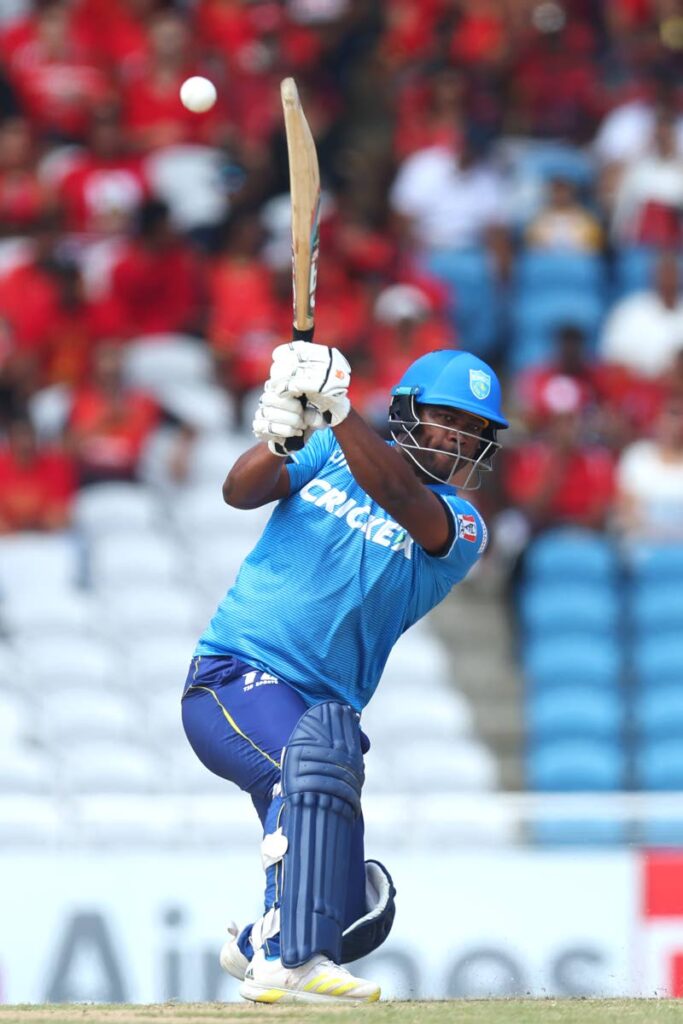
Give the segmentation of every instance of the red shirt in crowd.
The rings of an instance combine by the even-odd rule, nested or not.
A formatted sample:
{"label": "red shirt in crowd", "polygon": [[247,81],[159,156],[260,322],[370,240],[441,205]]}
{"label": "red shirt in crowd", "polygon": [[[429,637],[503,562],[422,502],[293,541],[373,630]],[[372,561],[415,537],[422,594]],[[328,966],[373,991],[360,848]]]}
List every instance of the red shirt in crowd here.
{"label": "red shirt in crowd", "polygon": [[507,499],[513,504],[524,506],[542,493],[552,479],[557,480],[543,515],[546,524],[567,523],[590,526],[602,524],[614,498],[615,491],[614,461],[608,450],[598,447],[578,447],[561,455],[555,446],[538,439],[509,452],[504,462],[504,487]]}
{"label": "red shirt in crowd", "polygon": [[160,408],[153,397],[141,391],[124,392],[114,397],[93,386],[86,386],[75,393],[68,423],[70,436],[82,479],[133,479],[144,443],[160,421]]}
{"label": "red shirt in crowd", "polygon": [[112,272],[110,290],[100,306],[99,321],[111,335],[128,338],[142,334],[184,332],[192,327],[199,305],[199,273],[196,258],[190,249],[180,242],[172,244],[162,250],[149,250],[133,241]]}
{"label": "red shirt in crowd", "polygon": [[68,522],[71,501],[76,488],[76,478],[72,460],[59,450],[48,449],[38,452],[31,460],[19,462],[8,448],[0,448],[0,533],[27,530],[46,530],[63,528]]}

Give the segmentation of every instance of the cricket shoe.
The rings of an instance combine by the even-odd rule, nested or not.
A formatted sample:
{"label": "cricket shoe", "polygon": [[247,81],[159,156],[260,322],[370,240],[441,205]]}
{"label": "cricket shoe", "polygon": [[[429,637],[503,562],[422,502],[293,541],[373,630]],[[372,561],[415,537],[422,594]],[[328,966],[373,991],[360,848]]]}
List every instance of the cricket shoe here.
{"label": "cricket shoe", "polygon": [[239,981],[243,981],[249,961],[240,948],[237,941],[240,932],[235,922],[231,922],[227,930],[231,937],[223,945],[220,952],[219,959],[221,967]]}
{"label": "cricket shoe", "polygon": [[245,999],[263,1003],[303,1003],[354,1004],[376,1002],[380,997],[380,986],[373,982],[353,976],[349,971],[321,955],[316,955],[299,967],[286,968],[279,959],[267,960],[263,950],[259,950],[247,968],[244,981],[240,988],[240,993]]}

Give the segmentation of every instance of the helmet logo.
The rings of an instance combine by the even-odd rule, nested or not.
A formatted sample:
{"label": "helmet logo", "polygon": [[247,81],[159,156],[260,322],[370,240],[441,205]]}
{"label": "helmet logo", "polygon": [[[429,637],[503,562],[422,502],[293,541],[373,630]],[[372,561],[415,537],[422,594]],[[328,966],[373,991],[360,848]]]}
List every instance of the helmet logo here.
{"label": "helmet logo", "polygon": [[482,370],[469,369],[469,382],[470,390],[477,399],[484,400],[489,396],[491,388],[491,376]]}

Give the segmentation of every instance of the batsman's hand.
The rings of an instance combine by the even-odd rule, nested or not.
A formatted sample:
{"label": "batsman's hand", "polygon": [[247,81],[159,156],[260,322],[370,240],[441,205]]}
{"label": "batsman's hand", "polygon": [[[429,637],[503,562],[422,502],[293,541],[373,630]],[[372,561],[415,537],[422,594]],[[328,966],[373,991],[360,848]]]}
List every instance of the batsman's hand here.
{"label": "batsman's hand", "polygon": [[270,379],[276,389],[282,394],[305,397],[307,401],[324,415],[326,423],[336,426],[346,418],[350,409],[348,393],[351,377],[351,369],[347,360],[338,349],[302,341],[297,341],[276,347],[274,351]]}
{"label": "batsman's hand", "polygon": [[288,453],[285,448],[285,442],[292,437],[303,437],[305,443],[314,431],[326,426],[321,412],[314,408],[304,408],[299,398],[276,390],[274,382],[270,379],[266,384],[258,405],[252,426],[253,432],[258,440],[266,442],[271,452],[285,458]]}

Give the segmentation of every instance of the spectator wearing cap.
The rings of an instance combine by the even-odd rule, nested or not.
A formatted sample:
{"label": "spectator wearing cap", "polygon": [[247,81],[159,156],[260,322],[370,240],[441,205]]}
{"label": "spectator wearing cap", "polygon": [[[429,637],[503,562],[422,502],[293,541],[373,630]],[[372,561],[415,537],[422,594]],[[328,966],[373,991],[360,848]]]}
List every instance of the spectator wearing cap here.
{"label": "spectator wearing cap", "polygon": [[355,369],[353,399],[378,428],[384,428],[386,420],[386,395],[410,363],[433,350],[456,347],[456,337],[448,321],[434,305],[427,293],[413,284],[401,283],[386,287],[378,295],[374,304],[372,324],[366,351],[370,358],[367,362],[357,353]]}
{"label": "spectator wearing cap", "polygon": [[0,534],[21,531],[56,531],[68,527],[73,496],[76,488],[76,476],[72,459],[59,448],[39,445],[30,419],[19,417],[12,420],[8,427],[5,443],[0,445]]}
{"label": "spectator wearing cap", "polygon": [[615,304],[604,326],[598,349],[599,358],[605,363],[623,367],[637,375],[647,378],[657,378],[668,368],[676,352],[683,344],[683,300],[680,287],[680,273],[676,253],[670,251],[662,254],[657,261],[652,289],[626,296]]}
{"label": "spectator wearing cap", "polygon": [[626,540],[643,543],[683,541],[683,393],[674,393],[668,396],[658,417],[651,437],[639,439],[624,450],[617,466],[617,501],[615,521],[616,528]]}
{"label": "spectator wearing cap", "polygon": [[574,525],[597,529],[603,528],[610,512],[614,494],[614,458],[606,448],[585,437],[581,388],[571,377],[558,375],[548,378],[542,393],[544,426],[537,436],[510,450],[504,462],[503,489],[507,503],[523,514],[532,533],[558,525]]}

